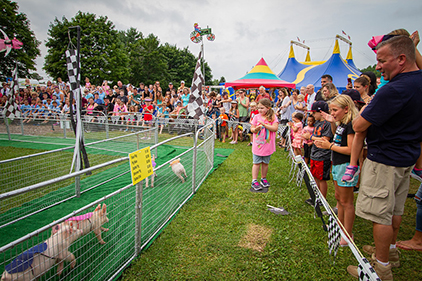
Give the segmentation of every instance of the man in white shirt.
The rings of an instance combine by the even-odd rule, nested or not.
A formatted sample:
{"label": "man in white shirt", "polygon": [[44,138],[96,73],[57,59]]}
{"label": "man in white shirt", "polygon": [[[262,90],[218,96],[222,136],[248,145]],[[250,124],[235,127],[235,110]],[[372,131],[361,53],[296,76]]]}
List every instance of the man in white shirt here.
{"label": "man in white shirt", "polygon": [[306,88],[306,92],[308,95],[308,97],[307,102],[308,102],[307,106],[307,110],[310,111],[313,103],[314,103],[316,95],[316,93],[314,91],[314,85],[312,84],[308,84]]}

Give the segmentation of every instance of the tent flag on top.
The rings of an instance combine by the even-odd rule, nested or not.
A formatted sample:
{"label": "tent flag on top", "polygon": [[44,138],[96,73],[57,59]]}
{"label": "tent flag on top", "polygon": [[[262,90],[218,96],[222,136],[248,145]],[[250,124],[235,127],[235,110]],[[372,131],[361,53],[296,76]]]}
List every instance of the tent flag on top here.
{"label": "tent flag on top", "polygon": [[347,79],[350,78],[354,80],[359,77],[361,73],[354,64],[351,49],[351,44],[345,61],[340,54],[340,50],[337,38],[336,37],[335,45],[331,56],[326,62],[312,62],[300,63],[295,58],[292,46],[291,47],[289,57],[285,66],[278,76],[279,78],[296,84],[297,88],[304,86],[305,87],[309,84],[314,85],[317,91],[321,86],[321,76],[325,74],[332,75],[334,84],[340,92],[346,89],[347,83]]}
{"label": "tent flag on top", "polygon": [[260,60],[246,75],[239,79],[234,81],[225,83],[225,87],[233,87],[234,89],[245,88],[257,88],[261,86],[268,88],[279,87],[283,87],[294,88],[297,86],[293,83],[290,83],[282,80],[275,75],[273,71],[269,68],[267,64],[262,57]]}

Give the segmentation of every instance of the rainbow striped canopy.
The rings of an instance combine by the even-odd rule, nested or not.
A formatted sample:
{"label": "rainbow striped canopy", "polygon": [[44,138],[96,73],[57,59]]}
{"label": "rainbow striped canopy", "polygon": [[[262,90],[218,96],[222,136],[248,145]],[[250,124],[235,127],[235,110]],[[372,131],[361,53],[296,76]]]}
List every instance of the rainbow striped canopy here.
{"label": "rainbow striped canopy", "polygon": [[262,57],[259,62],[243,77],[239,79],[232,82],[226,82],[224,87],[233,87],[234,89],[245,88],[257,88],[261,86],[268,88],[279,87],[283,87],[294,88],[297,86],[293,83],[290,83],[280,79],[274,73],[268,66],[264,59]]}

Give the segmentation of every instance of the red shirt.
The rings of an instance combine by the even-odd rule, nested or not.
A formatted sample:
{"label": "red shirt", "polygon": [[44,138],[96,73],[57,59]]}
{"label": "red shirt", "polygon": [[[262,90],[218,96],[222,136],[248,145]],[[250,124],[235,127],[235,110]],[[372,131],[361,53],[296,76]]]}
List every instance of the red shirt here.
{"label": "red shirt", "polygon": [[147,121],[151,121],[152,119],[152,115],[154,108],[152,104],[147,107],[147,105],[145,105],[143,106],[144,120]]}
{"label": "red shirt", "polygon": [[253,111],[252,112],[251,110],[250,117],[251,122],[255,116],[259,114],[259,112],[257,109]]}

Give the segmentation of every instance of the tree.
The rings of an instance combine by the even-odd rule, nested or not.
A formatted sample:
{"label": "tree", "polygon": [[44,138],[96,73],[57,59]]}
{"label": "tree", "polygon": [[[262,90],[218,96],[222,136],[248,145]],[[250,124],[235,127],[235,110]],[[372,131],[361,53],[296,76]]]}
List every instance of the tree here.
{"label": "tree", "polygon": [[[115,82],[120,80],[124,83],[128,83],[129,71],[129,60],[123,44],[113,24],[107,17],[101,16],[97,18],[95,14],[78,12],[69,22],[64,16],[61,21],[55,18],[54,23],[51,23],[48,32],[49,38],[46,44],[48,52],[45,58],[44,70],[51,76],[56,79],[60,77],[67,81],[67,73],[65,52],[70,44],[76,48],[77,42],[77,32],[76,28],[69,29],[69,27],[80,26],[81,30],[80,52],[81,60],[81,81],[85,76],[89,78],[91,83],[96,85],[101,84],[103,80],[106,80]],[[69,43],[69,35],[71,39]]]}
{"label": "tree", "polygon": [[[178,85],[182,80],[186,82],[186,86],[191,86],[191,84],[197,61],[197,57],[191,53],[187,47],[183,49],[178,49],[175,45],[171,45],[167,43],[161,46],[161,50],[167,59],[167,64],[170,81]],[[212,82],[212,78],[211,69],[205,61],[205,78],[206,85],[210,85]],[[203,67],[201,64],[201,71],[203,71]],[[200,63],[204,63],[202,59]]]}
{"label": "tree", "polygon": [[[138,68],[131,70],[136,72],[140,80],[137,81],[138,83],[142,81],[146,84],[154,84],[156,80],[161,82],[168,81],[167,61],[165,55],[161,51],[160,46],[160,42],[157,36],[150,34],[145,38],[140,41],[140,45],[141,49],[139,55],[137,59],[139,62]],[[164,83],[161,85],[165,85]]]}
{"label": "tree", "polygon": [[35,63],[36,57],[40,55],[40,51],[38,47],[40,45],[40,41],[36,40],[34,32],[29,27],[30,23],[25,13],[18,13],[18,4],[9,0],[2,0],[0,3],[1,18],[0,16],[0,28],[8,35],[9,39],[13,39],[14,36],[23,43],[23,47],[18,50],[12,49],[8,56],[4,57],[5,52],[0,53],[1,60],[0,67],[0,80],[4,81],[7,77],[11,77],[17,61],[18,64],[18,77],[24,77],[29,76],[29,70],[36,70]]}
{"label": "tree", "polygon": [[369,71],[373,72],[376,76],[377,77],[381,77],[381,73],[380,72],[376,70],[376,64],[372,65],[374,66],[370,66],[370,65],[363,69],[359,69],[359,71],[363,72],[361,73]]}

